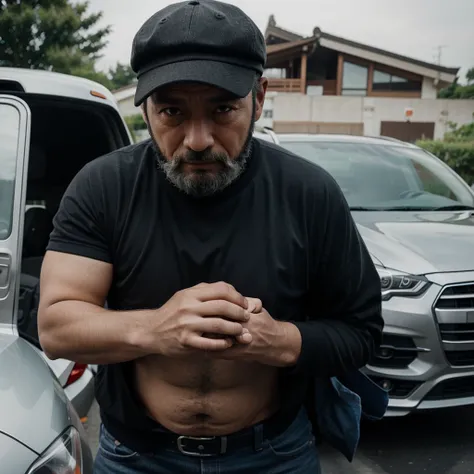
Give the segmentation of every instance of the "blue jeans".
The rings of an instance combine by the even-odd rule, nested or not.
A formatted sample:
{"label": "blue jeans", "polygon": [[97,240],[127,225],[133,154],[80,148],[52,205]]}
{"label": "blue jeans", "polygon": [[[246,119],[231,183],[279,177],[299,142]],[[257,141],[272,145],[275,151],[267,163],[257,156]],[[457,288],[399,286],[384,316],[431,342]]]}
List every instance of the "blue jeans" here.
{"label": "blue jeans", "polygon": [[[158,449],[152,454],[140,454],[128,448],[112,437],[102,425],[101,429],[99,449],[95,462],[94,474],[244,474],[321,474],[319,459],[310,422],[303,408],[292,423],[283,433],[272,439],[262,439],[260,446],[250,446],[228,453],[211,457],[194,457],[183,454],[176,450],[164,448]],[[260,425],[256,425],[253,429],[257,429]]]}

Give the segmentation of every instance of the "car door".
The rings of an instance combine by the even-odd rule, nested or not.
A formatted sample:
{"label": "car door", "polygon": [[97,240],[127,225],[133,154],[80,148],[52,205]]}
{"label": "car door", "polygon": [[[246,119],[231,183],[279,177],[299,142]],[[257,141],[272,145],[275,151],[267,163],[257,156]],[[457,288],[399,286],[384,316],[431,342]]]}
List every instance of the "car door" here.
{"label": "car door", "polygon": [[23,219],[26,196],[26,187],[31,121],[31,114],[28,105],[20,98],[8,95],[0,95],[0,327],[16,329],[17,306],[18,302],[19,270],[21,258],[21,246],[23,231]]}
{"label": "car door", "polygon": [[[14,96],[0,95],[0,324],[12,327],[13,331],[17,329],[17,324],[23,233],[23,227],[26,202],[27,175],[29,151],[31,114],[28,105],[22,100]],[[75,363],[61,358],[51,362],[41,350],[37,352],[44,358],[64,388]],[[35,347],[39,349],[39,341],[31,341]]]}

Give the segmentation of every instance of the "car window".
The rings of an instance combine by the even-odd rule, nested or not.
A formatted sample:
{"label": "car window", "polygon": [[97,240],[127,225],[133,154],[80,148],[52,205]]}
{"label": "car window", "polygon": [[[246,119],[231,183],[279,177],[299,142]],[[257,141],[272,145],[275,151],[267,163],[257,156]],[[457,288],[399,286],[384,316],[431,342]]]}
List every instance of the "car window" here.
{"label": "car window", "polygon": [[0,240],[5,240],[10,236],[12,225],[14,188],[16,169],[20,121],[20,116],[17,109],[8,105],[3,105],[0,108],[0,207]]}
{"label": "car window", "polygon": [[434,173],[428,168],[421,163],[415,162],[414,165],[417,174],[422,186],[423,190],[442,196],[444,196],[451,199],[456,200],[456,196],[452,189],[445,183]]}
{"label": "car window", "polygon": [[458,204],[474,206],[474,196],[465,186],[459,177],[430,155],[420,149],[396,146],[361,143],[294,141],[282,141],[281,146],[306,159],[317,164],[329,172],[339,184],[350,206],[355,207],[387,208],[396,207],[433,208]]}

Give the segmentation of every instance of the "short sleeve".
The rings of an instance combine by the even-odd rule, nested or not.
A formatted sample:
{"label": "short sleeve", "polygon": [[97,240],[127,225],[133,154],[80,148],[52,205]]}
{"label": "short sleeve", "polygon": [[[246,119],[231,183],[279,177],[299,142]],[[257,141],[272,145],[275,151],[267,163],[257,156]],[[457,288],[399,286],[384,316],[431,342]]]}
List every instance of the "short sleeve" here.
{"label": "short sleeve", "polygon": [[53,220],[53,228],[47,250],[73,254],[107,262],[112,263],[111,240],[112,230],[108,222],[103,187],[108,184],[100,179],[100,175],[97,169],[97,162],[92,162],[87,165],[74,177],[62,198],[58,211]]}

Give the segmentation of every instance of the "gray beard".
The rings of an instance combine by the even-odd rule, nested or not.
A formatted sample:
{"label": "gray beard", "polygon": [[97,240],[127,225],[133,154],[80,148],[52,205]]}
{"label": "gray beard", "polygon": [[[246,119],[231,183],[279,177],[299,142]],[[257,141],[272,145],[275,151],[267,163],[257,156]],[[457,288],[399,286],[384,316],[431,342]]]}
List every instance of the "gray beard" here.
{"label": "gray beard", "polygon": [[174,158],[171,160],[167,160],[162,153],[156,141],[153,139],[157,156],[157,165],[164,173],[166,177],[176,188],[189,195],[195,197],[204,197],[213,195],[225,189],[231,184],[245,171],[247,164],[252,152],[252,140],[253,126],[243,149],[236,159],[232,159],[222,154],[207,154],[194,161],[197,162],[219,162],[223,168],[215,172],[199,171],[183,173],[181,165],[186,160],[181,157]]}
{"label": "gray beard", "polygon": [[[200,152],[194,152],[190,151],[186,156],[178,156],[168,160],[161,151],[158,143],[154,136],[150,127],[148,125],[148,130],[154,144],[157,158],[157,166],[165,175],[168,180],[177,188],[181,191],[193,197],[204,197],[211,196],[225,189],[231,184],[245,171],[247,163],[251,156],[252,152],[252,138],[254,130],[256,102],[253,97],[253,108],[251,121],[246,141],[241,151],[237,157],[233,159],[223,154],[213,153],[208,151]],[[222,169],[216,172],[211,173],[204,171],[199,172],[183,173],[181,166],[183,162],[217,162],[222,165]]]}

